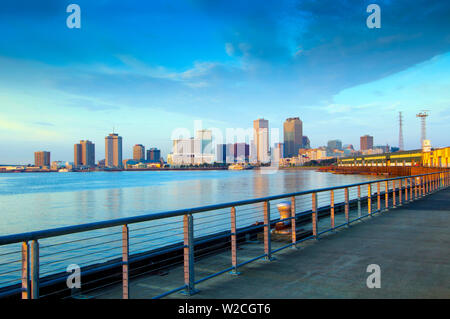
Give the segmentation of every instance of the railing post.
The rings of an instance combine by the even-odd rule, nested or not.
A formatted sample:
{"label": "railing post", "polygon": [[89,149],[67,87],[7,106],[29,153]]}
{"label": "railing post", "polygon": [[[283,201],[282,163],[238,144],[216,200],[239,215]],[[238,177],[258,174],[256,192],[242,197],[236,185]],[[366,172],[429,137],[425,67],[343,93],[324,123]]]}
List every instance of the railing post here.
{"label": "railing post", "polygon": [[389,181],[385,181],[385,210],[388,211],[389,209]]}
{"label": "railing post", "polygon": [[405,194],[404,197],[405,195],[404,199],[406,204],[408,201],[408,192],[409,188],[408,187],[409,183],[408,182],[408,178],[405,178]]}
{"label": "railing post", "polygon": [[402,206],[402,191],[403,193],[402,185],[403,187],[402,179],[399,179],[399,202],[398,206]]}
{"label": "railing post", "polygon": [[347,225],[347,228],[349,225],[349,190],[347,186],[345,189],[345,217]]}
{"label": "railing post", "polygon": [[396,206],[396,180],[391,181],[393,182],[393,207],[394,209]]}
{"label": "railing post", "polygon": [[313,192],[315,193],[312,193],[312,227],[313,235],[316,240],[318,239],[318,226],[317,207],[317,193]]}
{"label": "railing post", "polygon": [[27,242],[22,242],[22,299],[29,299],[30,297],[30,283],[29,252],[29,247]]}
{"label": "railing post", "polygon": [[416,177],[414,179],[414,200],[417,200],[418,196],[418,178],[420,181],[420,178]]}
{"label": "railing post", "polygon": [[380,213],[381,209],[381,187],[380,182],[377,182],[377,209]]}
{"label": "railing post", "polygon": [[123,299],[129,299],[129,231],[128,224],[127,226],[126,224],[122,226],[122,272],[123,276],[122,277],[123,295]]}
{"label": "railing post", "polygon": [[421,197],[424,197],[425,195],[425,184],[426,186],[425,176],[421,176]]}
{"label": "railing post", "polygon": [[426,177],[428,176],[422,176],[423,184],[423,196],[425,196],[427,191],[427,179]]}
{"label": "railing post", "polygon": [[331,190],[330,193],[330,213],[331,225],[331,229],[334,230],[335,226],[335,217],[334,200],[334,190]]}
{"label": "railing post", "polygon": [[265,255],[266,255],[265,259],[269,261],[273,260],[271,248],[271,244],[270,219],[270,202],[265,200],[264,205],[264,247]]}
{"label": "railing post", "polygon": [[31,299],[38,299],[39,297],[39,244],[37,240],[32,240],[30,243],[30,267],[31,295]]}
{"label": "railing post", "polygon": [[357,204],[358,210],[358,217],[361,217],[361,187],[362,186],[358,185],[357,192],[358,201],[357,202],[358,206]]}
{"label": "railing post", "polygon": [[409,178],[409,190],[410,192],[409,197],[409,201],[412,202],[413,200],[413,178]]}
{"label": "railing post", "polygon": [[296,207],[296,203],[295,196],[292,196],[291,199],[291,224],[292,242],[292,248],[296,248]]}
{"label": "railing post", "polygon": [[231,236],[231,250],[232,266],[233,268],[230,273],[234,275],[239,275],[239,273],[237,270],[237,237],[236,216],[236,209],[233,205],[233,207],[231,207]]}
{"label": "railing post", "polygon": [[183,226],[184,234],[184,277],[186,289],[183,293],[187,295],[193,295],[199,291],[195,289],[194,270],[194,237],[193,222],[193,218],[192,214],[185,214],[183,220],[184,228]]}
{"label": "railing post", "polygon": [[371,191],[371,185],[369,182],[368,187],[368,196],[367,200],[368,204],[368,215],[371,216],[372,212],[372,208]]}

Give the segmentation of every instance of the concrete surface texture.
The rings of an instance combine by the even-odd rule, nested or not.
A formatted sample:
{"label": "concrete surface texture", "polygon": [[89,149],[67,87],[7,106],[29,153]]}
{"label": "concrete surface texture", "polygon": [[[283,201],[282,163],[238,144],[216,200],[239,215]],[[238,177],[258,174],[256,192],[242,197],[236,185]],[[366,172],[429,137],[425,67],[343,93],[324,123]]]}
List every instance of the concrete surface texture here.
{"label": "concrete surface texture", "polygon": [[[353,223],[348,229],[344,227],[333,233],[326,234],[318,240],[309,240],[298,245],[298,249],[286,249],[275,254],[276,260],[272,261],[259,260],[239,268],[240,276],[234,276],[227,273],[203,282],[195,286],[201,292],[190,297],[176,292],[166,298],[339,298],[450,298],[450,188],[430,195],[422,199]],[[170,270],[169,276],[148,276],[132,280],[130,286],[131,298],[149,298],[183,283],[182,266]],[[230,266],[230,253],[226,251],[203,259],[196,263],[196,279]],[[380,266],[380,275],[381,288],[368,288],[365,281],[372,274],[366,271],[369,264],[376,264]],[[261,244],[257,243],[251,245],[243,245],[238,251],[240,262],[261,253]],[[119,286],[106,292],[101,298],[121,298],[121,290]],[[284,244],[273,242],[273,249]]]}

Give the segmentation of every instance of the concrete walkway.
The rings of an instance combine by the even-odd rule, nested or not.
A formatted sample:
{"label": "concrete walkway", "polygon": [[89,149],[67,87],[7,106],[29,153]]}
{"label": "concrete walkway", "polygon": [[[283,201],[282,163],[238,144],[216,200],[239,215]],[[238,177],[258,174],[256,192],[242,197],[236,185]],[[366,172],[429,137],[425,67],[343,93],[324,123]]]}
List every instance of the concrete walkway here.
{"label": "concrete walkway", "polygon": [[[222,275],[196,286],[201,292],[189,298],[450,298],[450,190],[447,189],[428,196],[425,198],[367,219],[362,222],[316,241],[308,241],[298,250],[287,249],[275,255],[277,260],[270,262],[261,260],[240,268],[241,276]],[[365,271],[369,264],[378,264],[381,269],[381,288],[368,289],[366,285],[366,278],[371,274]],[[171,298],[187,298],[179,294],[172,294]]]}
{"label": "concrete walkway", "polygon": [[[346,298],[450,298],[450,188],[389,211],[353,223],[349,229],[342,227],[339,231],[322,236],[319,241],[311,240],[299,244],[299,249],[286,249],[275,254],[276,261],[259,260],[239,268],[241,275],[235,276],[226,273],[196,285],[201,292],[190,297],[177,293],[171,294],[166,298]],[[139,277],[131,281],[130,287],[131,298],[151,298],[183,284],[183,267],[180,265],[170,270],[167,275],[160,276],[156,275]],[[230,252],[226,251],[200,260],[195,265],[196,280],[230,266]],[[262,243],[255,242],[241,246],[238,252],[238,263],[261,254],[263,250]],[[366,271],[369,264],[378,264],[381,269],[381,288],[369,289],[366,284],[367,277],[371,274]],[[122,290],[120,285],[103,291],[101,298],[121,298]],[[273,242],[272,247],[275,249],[287,243]]]}

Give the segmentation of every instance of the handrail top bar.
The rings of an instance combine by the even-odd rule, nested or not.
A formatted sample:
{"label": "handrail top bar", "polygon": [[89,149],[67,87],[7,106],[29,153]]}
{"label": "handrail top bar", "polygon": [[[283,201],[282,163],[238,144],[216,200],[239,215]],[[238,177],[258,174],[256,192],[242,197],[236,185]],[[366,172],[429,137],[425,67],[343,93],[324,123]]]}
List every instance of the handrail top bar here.
{"label": "handrail top bar", "polygon": [[187,214],[192,214],[236,206],[240,206],[295,196],[305,195],[309,194],[370,184],[372,183],[389,181],[407,178],[412,178],[443,173],[447,171],[445,171],[409,176],[404,176],[379,180],[375,180],[352,184],[315,189],[298,192],[275,195],[247,200],[238,201],[191,208],[154,213],[103,221],[61,227],[36,231],[0,236],[0,246],[10,244],[46,238],[59,236],[88,231],[119,226],[126,224],[130,224],[166,218],[181,216]]}

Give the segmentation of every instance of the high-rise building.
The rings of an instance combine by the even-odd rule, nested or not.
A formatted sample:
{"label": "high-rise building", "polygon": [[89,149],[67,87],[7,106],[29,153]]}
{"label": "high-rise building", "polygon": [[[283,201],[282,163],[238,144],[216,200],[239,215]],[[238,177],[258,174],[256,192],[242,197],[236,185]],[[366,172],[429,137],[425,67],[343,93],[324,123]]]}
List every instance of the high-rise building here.
{"label": "high-rise building", "polygon": [[208,159],[206,162],[210,162],[209,159],[211,156],[213,153],[212,136],[212,132],[211,130],[203,129],[204,130],[200,130],[196,131],[196,134],[195,139],[200,141],[201,142],[195,144],[194,147],[200,147],[200,149],[195,149],[195,153],[199,156],[201,157],[200,160],[203,164],[204,161],[202,156],[206,156]]}
{"label": "high-rise building", "polygon": [[145,147],[141,144],[137,144],[133,146],[133,160],[140,162],[145,160]]}
{"label": "high-rise building", "polygon": [[297,117],[293,118],[289,118],[285,121],[283,126],[284,130],[284,157],[287,158],[291,157],[298,156],[298,152],[302,147],[303,142],[302,137],[303,134],[302,129],[302,121]]}
{"label": "high-rise building", "polygon": [[235,159],[234,150],[234,144],[229,143],[231,144],[217,144],[216,159],[217,163],[234,163]]}
{"label": "high-rise building", "polygon": [[79,144],[75,144],[74,147],[74,167],[84,166],[91,167],[95,166],[95,144],[88,140],[81,140]]}
{"label": "high-rise building", "polygon": [[308,136],[302,136],[302,149],[309,149],[311,148],[310,144],[310,140],[309,140]]}
{"label": "high-rise building", "polygon": [[196,132],[196,137],[187,139],[179,139],[173,140],[173,150],[171,156],[171,161],[172,165],[186,165],[194,164],[192,165],[205,164],[210,164],[214,162],[214,153],[212,147],[212,130],[200,130]]}
{"label": "high-rise building", "polygon": [[160,162],[161,160],[161,153],[159,149],[155,148],[149,148],[151,149],[147,150],[147,161],[152,162]]}
{"label": "high-rise building", "polygon": [[342,142],[339,140],[329,140],[327,144],[327,148],[330,150],[342,150]]}
{"label": "high-rise building", "polygon": [[77,167],[82,166],[82,145],[80,144],[74,144],[74,167]]}
{"label": "high-rise building", "polygon": [[248,162],[249,162],[250,148],[249,144],[245,143],[235,143],[234,146],[234,156],[235,162],[241,163]]}
{"label": "high-rise building", "polygon": [[39,151],[34,153],[35,161],[35,166],[37,167],[50,166],[50,152],[44,151]]}
{"label": "high-rise building", "polygon": [[245,143],[237,143],[231,144],[217,144],[216,161],[219,163],[242,163],[249,162],[250,148],[249,144]]}
{"label": "high-rise building", "polygon": [[105,166],[108,167],[121,167],[122,165],[122,137],[115,133],[112,133],[105,137]]}
{"label": "high-rise building", "polygon": [[282,158],[283,160],[284,156],[284,143],[275,143],[274,148],[273,156],[273,160],[275,163],[279,163]]}
{"label": "high-rise building", "polygon": [[373,149],[373,136],[367,135],[365,135],[360,137],[360,150],[362,151],[366,150]]}
{"label": "high-rise building", "polygon": [[256,160],[261,163],[267,163],[270,161],[269,150],[269,127],[268,120],[262,119],[258,119],[253,121],[253,132],[254,136],[253,139],[255,144],[256,152]]}

